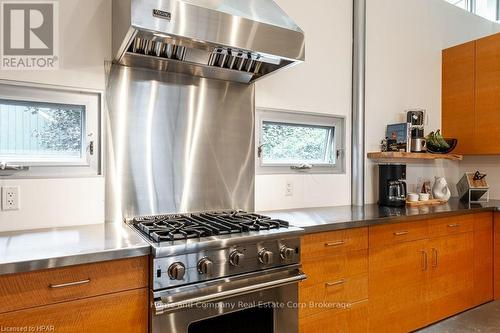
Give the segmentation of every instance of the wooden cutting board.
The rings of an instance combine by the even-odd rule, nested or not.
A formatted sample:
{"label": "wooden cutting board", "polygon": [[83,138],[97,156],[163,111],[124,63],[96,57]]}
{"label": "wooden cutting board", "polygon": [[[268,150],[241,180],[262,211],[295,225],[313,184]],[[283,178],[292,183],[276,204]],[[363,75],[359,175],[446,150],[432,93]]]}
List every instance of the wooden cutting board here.
{"label": "wooden cutting board", "polygon": [[431,200],[423,201],[418,201],[414,202],[406,201],[406,204],[409,206],[420,206],[435,205],[439,205],[447,203],[447,201],[439,199],[429,199]]}

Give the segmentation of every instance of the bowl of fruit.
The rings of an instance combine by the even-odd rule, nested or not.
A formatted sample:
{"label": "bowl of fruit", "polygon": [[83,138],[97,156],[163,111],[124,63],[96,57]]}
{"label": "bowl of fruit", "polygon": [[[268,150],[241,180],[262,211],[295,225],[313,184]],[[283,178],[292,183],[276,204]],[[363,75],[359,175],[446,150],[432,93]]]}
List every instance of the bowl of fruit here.
{"label": "bowl of fruit", "polygon": [[456,148],[458,141],[457,139],[449,138],[444,138],[441,133],[440,130],[436,130],[436,132],[432,132],[428,135],[426,139],[426,143],[427,151],[431,153],[438,154],[448,154],[452,152]]}

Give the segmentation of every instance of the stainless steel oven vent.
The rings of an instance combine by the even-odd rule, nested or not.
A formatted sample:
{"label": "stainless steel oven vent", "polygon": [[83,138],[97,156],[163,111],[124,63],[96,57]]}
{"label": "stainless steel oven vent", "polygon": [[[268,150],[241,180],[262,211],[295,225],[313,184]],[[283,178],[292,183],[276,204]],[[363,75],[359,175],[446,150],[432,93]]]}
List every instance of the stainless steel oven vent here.
{"label": "stainless steel oven vent", "polygon": [[127,51],[121,59],[120,64],[132,67],[141,67],[164,71],[181,73],[196,76],[245,83],[249,83],[289,63],[288,61],[240,49],[235,49],[218,46],[211,47],[199,42],[190,42],[174,37],[164,35],[149,36],[138,33],[131,43]]}
{"label": "stainless steel oven vent", "polygon": [[303,62],[305,58],[305,40],[304,33],[273,0],[113,0],[112,8],[113,12],[113,62],[126,66],[148,68],[157,70],[181,73],[195,76],[244,83],[250,83],[280,69]]}
{"label": "stainless steel oven vent", "polygon": [[234,70],[242,71],[250,73],[258,74],[262,66],[262,58],[260,55],[240,50],[239,51],[226,48],[216,48],[212,53],[209,60],[208,65],[223,68]]}
{"label": "stainless steel oven vent", "polygon": [[159,57],[176,60],[183,61],[186,53],[186,48],[182,46],[175,45],[170,43],[165,43],[158,41],[149,40],[137,37],[134,40],[130,46],[129,51],[136,54],[140,54]]}

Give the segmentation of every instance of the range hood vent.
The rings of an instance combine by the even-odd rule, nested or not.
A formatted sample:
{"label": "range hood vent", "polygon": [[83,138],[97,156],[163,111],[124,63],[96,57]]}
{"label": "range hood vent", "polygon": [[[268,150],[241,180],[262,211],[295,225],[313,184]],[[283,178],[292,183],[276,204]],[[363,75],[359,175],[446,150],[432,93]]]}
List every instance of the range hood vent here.
{"label": "range hood vent", "polygon": [[140,54],[159,57],[167,59],[171,59],[176,60],[183,61],[186,53],[186,48],[181,46],[173,45],[175,44],[164,43],[157,41],[152,41],[144,39],[139,38],[135,38],[133,42],[130,47],[129,52],[136,54]]}
{"label": "range hood vent", "polygon": [[[202,77],[245,83],[250,83],[277,70],[302,62],[304,58],[304,33],[279,8],[272,0],[251,0],[247,1],[233,0],[113,0],[113,49],[115,62],[126,66],[141,67],[164,71],[177,72]],[[256,15],[255,19],[244,13],[256,13],[261,8],[274,9],[261,17]],[[234,14],[236,7],[243,4],[249,8],[236,11],[240,16]],[[272,17],[280,17],[273,25]]]}

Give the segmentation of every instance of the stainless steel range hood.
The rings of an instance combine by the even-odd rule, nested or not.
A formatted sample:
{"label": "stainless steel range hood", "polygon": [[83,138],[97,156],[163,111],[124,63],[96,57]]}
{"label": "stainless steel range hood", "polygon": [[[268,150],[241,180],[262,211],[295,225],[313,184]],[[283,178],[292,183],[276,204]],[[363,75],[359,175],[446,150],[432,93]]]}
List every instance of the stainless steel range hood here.
{"label": "stainless steel range hood", "polygon": [[113,0],[113,48],[114,62],[127,66],[151,68],[156,70],[176,72],[202,77],[249,83],[282,68],[304,61],[305,57],[304,32],[271,0]]}

